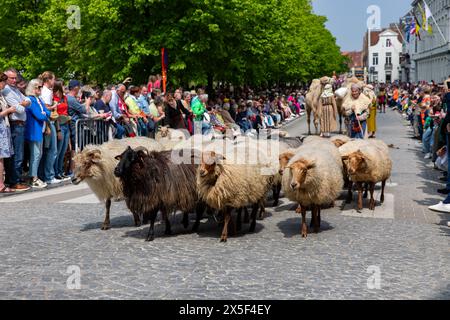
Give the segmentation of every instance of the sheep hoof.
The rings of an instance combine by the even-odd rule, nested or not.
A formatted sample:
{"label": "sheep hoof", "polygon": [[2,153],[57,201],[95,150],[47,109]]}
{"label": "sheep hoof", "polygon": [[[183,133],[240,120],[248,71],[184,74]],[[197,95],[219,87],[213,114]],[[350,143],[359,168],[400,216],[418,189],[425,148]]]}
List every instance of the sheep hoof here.
{"label": "sheep hoof", "polygon": [[375,210],[376,204],[375,206],[375,201],[370,201],[369,209],[371,210]]}
{"label": "sheep hoof", "polygon": [[147,242],[152,242],[154,240],[154,236],[151,236],[147,238],[146,241]]}
{"label": "sheep hoof", "polygon": [[223,241],[223,243],[227,242],[227,238],[222,236],[220,240],[221,244]]}
{"label": "sheep hoof", "polygon": [[302,238],[307,238],[307,232],[302,232]]}
{"label": "sheep hoof", "polygon": [[277,207],[279,203],[279,200],[276,200],[275,202],[274,200],[273,207]]}
{"label": "sheep hoof", "polygon": [[103,224],[101,228],[101,230],[105,231],[110,229],[111,228],[109,224]]}
{"label": "sheep hoof", "polygon": [[385,195],[381,196],[380,201],[382,203],[384,203],[384,196]]}

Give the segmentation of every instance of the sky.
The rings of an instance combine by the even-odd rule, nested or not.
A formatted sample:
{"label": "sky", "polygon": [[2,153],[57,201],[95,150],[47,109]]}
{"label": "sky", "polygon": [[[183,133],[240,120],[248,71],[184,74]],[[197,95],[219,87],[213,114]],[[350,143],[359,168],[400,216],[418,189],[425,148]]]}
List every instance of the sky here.
{"label": "sky", "polygon": [[412,0],[312,0],[313,7],[316,14],[322,15],[328,17],[327,27],[337,39],[337,43],[341,48],[342,51],[358,51],[362,50],[362,45],[364,34],[367,29],[367,21],[370,15],[366,13],[368,6],[375,5],[380,8],[381,27],[387,27],[390,23],[394,22],[398,23],[400,18],[408,12],[411,7]]}

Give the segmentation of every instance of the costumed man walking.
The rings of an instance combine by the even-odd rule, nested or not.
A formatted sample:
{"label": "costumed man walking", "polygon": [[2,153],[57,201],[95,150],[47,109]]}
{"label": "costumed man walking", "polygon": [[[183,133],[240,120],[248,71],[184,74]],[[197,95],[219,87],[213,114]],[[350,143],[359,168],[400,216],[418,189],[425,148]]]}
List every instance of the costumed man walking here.
{"label": "costumed man walking", "polygon": [[333,89],[331,84],[326,84],[322,93],[319,100],[319,108],[318,108],[320,115],[320,121],[321,137],[330,137],[330,133],[337,130],[337,123],[336,118],[338,113],[337,108],[336,100],[334,96]]}

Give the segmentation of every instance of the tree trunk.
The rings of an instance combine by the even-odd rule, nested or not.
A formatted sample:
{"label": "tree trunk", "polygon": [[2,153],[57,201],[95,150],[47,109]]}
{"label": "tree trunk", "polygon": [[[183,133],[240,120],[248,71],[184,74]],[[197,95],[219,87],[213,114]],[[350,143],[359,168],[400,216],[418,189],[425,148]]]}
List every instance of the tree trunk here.
{"label": "tree trunk", "polygon": [[207,83],[208,81],[207,88],[207,94],[210,96],[208,97],[214,98],[214,94],[213,83],[214,78],[213,74],[209,73],[207,76]]}

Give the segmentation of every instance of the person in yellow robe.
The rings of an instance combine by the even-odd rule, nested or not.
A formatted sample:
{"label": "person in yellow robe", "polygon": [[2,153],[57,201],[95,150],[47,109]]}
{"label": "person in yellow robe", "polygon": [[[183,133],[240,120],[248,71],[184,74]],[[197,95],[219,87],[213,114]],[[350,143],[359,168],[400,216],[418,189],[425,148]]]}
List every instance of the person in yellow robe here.
{"label": "person in yellow robe", "polygon": [[369,107],[369,115],[367,119],[367,130],[369,134],[369,138],[375,138],[375,136],[377,129],[376,121],[377,113],[377,98],[374,92],[374,87],[371,85],[366,85],[364,89],[364,93],[372,102],[370,106]]}

